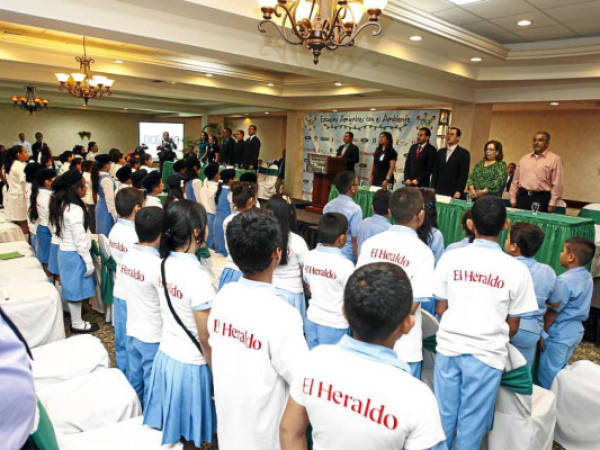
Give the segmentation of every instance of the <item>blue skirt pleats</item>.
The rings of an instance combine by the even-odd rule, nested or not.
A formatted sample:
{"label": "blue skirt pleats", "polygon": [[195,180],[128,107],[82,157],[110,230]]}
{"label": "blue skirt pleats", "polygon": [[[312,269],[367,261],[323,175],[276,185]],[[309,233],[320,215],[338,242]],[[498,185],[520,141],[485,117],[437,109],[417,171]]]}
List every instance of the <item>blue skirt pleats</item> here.
{"label": "blue skirt pleats", "polygon": [[111,230],[115,223],[112,216],[109,212],[105,201],[103,197],[99,195],[98,200],[95,211],[96,225],[96,234],[103,234],[108,237]]}
{"label": "blue skirt pleats", "polygon": [[306,306],[304,293],[297,294],[277,287],[275,287],[276,295],[282,299],[298,310],[301,315],[303,322],[305,321],[306,317]]}
{"label": "blue skirt pleats", "polygon": [[214,223],[214,238],[213,242],[214,246],[214,250],[218,253],[222,254],[224,256],[228,256],[225,244],[225,237],[223,228],[223,224],[227,216],[222,215],[217,212]]}
{"label": "blue skirt pleats", "polygon": [[242,277],[241,271],[234,269],[230,268],[226,268],[222,271],[219,283],[219,290],[225,285],[229,283],[236,282]]}
{"label": "blue skirt pleats", "polygon": [[79,302],[90,298],[95,295],[95,276],[85,277],[86,267],[82,258],[76,251],[63,251],[59,249],[58,254],[58,260],[59,272],[61,279],[62,291],[64,299],[73,302]]}
{"label": "blue skirt pleats", "polygon": [[54,275],[59,275],[58,255],[59,249],[59,245],[51,243],[49,252],[48,263],[48,272]]}
{"label": "blue skirt pleats", "polygon": [[51,233],[48,227],[43,225],[39,225],[37,229],[36,250],[36,255],[41,264],[48,264],[50,252],[51,240]]}
{"label": "blue skirt pleats", "polygon": [[182,437],[187,441],[192,441],[196,447],[201,447],[203,442],[211,443],[216,432],[216,415],[212,397],[212,376],[207,365],[186,364],[171,358],[159,350],[156,354],[150,379],[150,386],[144,407],[144,424],[163,431],[162,444],[178,443]]}

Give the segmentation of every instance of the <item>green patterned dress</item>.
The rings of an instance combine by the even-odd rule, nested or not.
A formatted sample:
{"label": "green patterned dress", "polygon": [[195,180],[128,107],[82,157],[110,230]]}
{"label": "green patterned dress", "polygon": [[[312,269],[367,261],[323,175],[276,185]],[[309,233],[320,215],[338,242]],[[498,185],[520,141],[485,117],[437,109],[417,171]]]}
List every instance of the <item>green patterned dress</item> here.
{"label": "green patterned dress", "polygon": [[486,167],[485,165],[485,161],[481,161],[476,164],[467,181],[467,189],[472,185],[477,190],[489,189],[487,194],[501,197],[507,180],[507,164],[503,161],[498,161]]}

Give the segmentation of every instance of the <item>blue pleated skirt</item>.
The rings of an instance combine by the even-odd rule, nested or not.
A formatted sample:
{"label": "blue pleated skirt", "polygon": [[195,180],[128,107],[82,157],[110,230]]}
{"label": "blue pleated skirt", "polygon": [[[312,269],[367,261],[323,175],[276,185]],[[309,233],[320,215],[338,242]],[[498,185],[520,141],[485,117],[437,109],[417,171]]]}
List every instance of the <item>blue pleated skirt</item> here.
{"label": "blue pleated skirt", "polygon": [[48,263],[48,272],[54,275],[59,275],[58,256],[59,249],[59,245],[51,243],[49,252]]}
{"label": "blue pleated skirt", "polygon": [[203,442],[211,443],[216,430],[216,415],[212,395],[212,376],[207,365],[185,364],[171,358],[159,350],[156,354],[150,379],[150,386],[144,407],[144,424],[156,429],[162,430],[162,444],[170,444],[179,442],[182,437],[187,441],[192,441],[196,447],[200,448]]}
{"label": "blue pleated skirt", "polygon": [[90,298],[95,295],[95,276],[85,277],[86,267],[82,258],[76,251],[63,251],[59,249],[58,254],[58,260],[59,272],[61,280],[63,298],[68,301],[73,302],[79,302]]}
{"label": "blue pleated skirt", "polygon": [[39,225],[37,229],[36,250],[36,255],[41,264],[48,264],[50,252],[51,240],[51,233],[48,227],[43,225]]}
{"label": "blue pleated skirt", "polygon": [[306,317],[306,306],[304,293],[296,294],[286,290],[276,287],[275,288],[276,294],[282,299],[298,310],[301,315],[303,322],[305,321]]}
{"label": "blue pleated skirt", "polygon": [[215,230],[214,226],[215,222],[215,214],[207,213],[207,218],[209,233],[207,241],[207,246],[212,249],[214,250],[215,248],[215,239],[214,234]]}
{"label": "blue pleated skirt", "polygon": [[213,242],[214,246],[214,250],[224,256],[228,256],[227,250],[225,244],[225,237],[223,228],[223,224],[227,216],[222,215],[217,212],[214,223],[214,240]]}
{"label": "blue pleated skirt", "polygon": [[98,202],[96,206],[95,214],[96,222],[96,234],[103,234],[108,237],[111,230],[115,223],[112,216],[109,212],[104,197],[99,195],[98,198]]}
{"label": "blue pleated skirt", "polygon": [[235,269],[229,268],[225,268],[222,273],[220,278],[219,285],[219,290],[225,285],[229,283],[236,282],[242,277],[241,271]]}

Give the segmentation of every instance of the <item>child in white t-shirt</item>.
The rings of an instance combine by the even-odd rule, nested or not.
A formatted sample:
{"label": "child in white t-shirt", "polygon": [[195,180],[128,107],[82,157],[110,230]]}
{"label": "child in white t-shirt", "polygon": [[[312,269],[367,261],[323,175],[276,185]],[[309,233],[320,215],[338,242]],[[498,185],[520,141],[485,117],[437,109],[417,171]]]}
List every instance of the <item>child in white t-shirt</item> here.
{"label": "child in white t-shirt", "polygon": [[393,350],[394,344],[416,324],[411,311],[413,298],[410,280],[398,265],[385,262],[366,265],[356,270],[347,283],[344,296],[344,314],[351,326],[352,336],[344,336],[337,345],[324,345],[313,349],[295,374],[287,407],[280,425],[281,450],[305,448],[305,436],[308,423],[312,425],[314,447],[324,449],[375,449],[380,450],[445,448],[445,438],[435,397],[425,384],[411,376],[408,367]]}
{"label": "child in white t-shirt", "polygon": [[326,213],[321,218],[319,224],[319,243],[316,248],[308,253],[305,259],[304,280],[308,284],[311,294],[305,326],[306,337],[309,349],[321,344],[336,344],[343,336],[349,333],[348,323],[342,312],[344,290],[348,279],[354,270],[354,265],[342,252],[348,238],[348,222],[345,216],[339,213]]}

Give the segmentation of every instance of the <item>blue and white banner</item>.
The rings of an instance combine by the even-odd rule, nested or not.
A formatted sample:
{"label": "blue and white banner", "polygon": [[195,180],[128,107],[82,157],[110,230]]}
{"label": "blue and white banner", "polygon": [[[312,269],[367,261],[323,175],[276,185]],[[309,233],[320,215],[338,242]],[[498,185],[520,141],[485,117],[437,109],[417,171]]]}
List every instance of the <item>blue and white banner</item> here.
{"label": "blue and white banner", "polygon": [[304,150],[303,199],[312,200],[313,174],[307,171],[308,153],[317,153],[334,156],[338,147],[343,145],[343,135],[350,130],[354,135],[354,143],[359,147],[360,155],[360,160],[355,169],[361,181],[366,181],[372,164],[373,155],[379,143],[379,135],[383,132],[388,132],[392,135],[394,148],[398,153],[395,176],[396,180],[403,180],[404,161],[411,145],[415,143],[419,128],[424,127],[430,128],[432,135],[431,141],[435,146],[440,118],[440,110],[393,110],[389,111],[359,111],[325,112],[307,114],[304,119]]}

